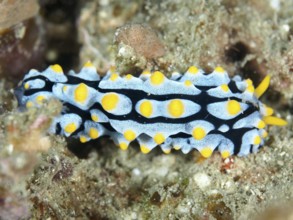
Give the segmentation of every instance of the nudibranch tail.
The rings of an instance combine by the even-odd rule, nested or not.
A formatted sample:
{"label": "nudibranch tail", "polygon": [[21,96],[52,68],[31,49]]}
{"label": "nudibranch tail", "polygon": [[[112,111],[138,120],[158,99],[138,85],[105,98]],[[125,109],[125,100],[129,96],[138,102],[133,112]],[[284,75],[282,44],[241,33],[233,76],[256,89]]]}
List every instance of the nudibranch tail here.
{"label": "nudibranch tail", "polygon": [[145,69],[139,77],[129,75],[121,76],[115,67],[111,67],[102,79],[91,62],[87,62],[78,74],[71,70],[68,74],[64,74],[62,68],[58,65],[52,65],[42,72],[31,70],[25,77],[20,87],[15,90],[19,105],[24,108],[39,107],[47,100],[52,98],[59,99],[63,105],[62,114],[54,119],[49,132],[66,136],[78,137],[82,143],[104,136],[108,136],[123,150],[128,149],[130,143],[135,140],[139,143],[141,151],[144,155],[159,145],[164,153],[170,153],[172,149],[180,150],[185,154],[196,148],[204,158],[210,157],[214,151],[218,150],[224,159],[232,155],[244,156],[256,151],[264,145],[264,140],[268,135],[266,129],[268,125],[284,126],[287,122],[283,119],[272,116],[274,112],[272,108],[266,106],[259,99],[268,88],[271,76],[266,76],[256,89],[250,79],[243,80],[238,75],[231,79],[225,70],[221,67],[216,67],[213,72],[208,74],[193,65],[183,74],[174,73],[169,80],[162,72],[158,71],[151,72]]}

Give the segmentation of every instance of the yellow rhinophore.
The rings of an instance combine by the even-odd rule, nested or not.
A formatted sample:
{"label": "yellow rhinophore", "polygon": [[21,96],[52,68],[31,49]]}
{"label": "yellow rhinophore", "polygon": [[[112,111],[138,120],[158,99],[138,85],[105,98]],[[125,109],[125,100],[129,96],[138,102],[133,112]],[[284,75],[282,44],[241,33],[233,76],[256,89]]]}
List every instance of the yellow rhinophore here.
{"label": "yellow rhinophore", "polygon": [[267,89],[269,87],[270,81],[270,77],[271,76],[267,75],[266,76],[263,80],[258,86],[255,90],[254,93],[257,98],[261,97]]}
{"label": "yellow rhinophore", "polygon": [[263,120],[266,124],[270,125],[283,126],[287,125],[287,121],[284,120],[280,118],[272,116],[266,116],[262,118],[264,119]]}
{"label": "yellow rhinophore", "polygon": [[[274,110],[272,108],[265,106],[265,118],[264,116],[262,120],[263,120],[265,124],[270,125],[283,126],[287,125],[287,121],[286,121],[283,119],[274,116],[270,116],[274,113]],[[270,75],[266,75],[265,77],[255,90],[254,93],[257,98],[261,97],[268,88],[270,83]]]}

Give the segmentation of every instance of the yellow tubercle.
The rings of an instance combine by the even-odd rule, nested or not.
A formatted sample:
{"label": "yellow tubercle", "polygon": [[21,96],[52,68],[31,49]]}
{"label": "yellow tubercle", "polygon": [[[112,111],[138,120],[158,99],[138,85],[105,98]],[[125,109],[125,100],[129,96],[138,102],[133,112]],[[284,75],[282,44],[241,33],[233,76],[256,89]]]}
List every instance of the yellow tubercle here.
{"label": "yellow tubercle", "polygon": [[288,124],[287,121],[277,117],[271,116],[265,116],[264,118],[263,116],[263,120],[266,124],[270,125],[283,126],[284,126]]}
{"label": "yellow tubercle", "polygon": [[130,74],[128,74],[124,77],[128,80],[129,80],[133,78],[134,77]]}
{"label": "yellow tubercle", "polygon": [[172,117],[177,118],[181,116],[184,112],[184,105],[182,101],[178,99],[173,99],[175,100],[171,100],[168,105],[168,111],[169,113]]}
{"label": "yellow tubercle", "polygon": [[186,80],[184,83],[185,86],[189,86],[193,85],[191,81],[190,80]]}
{"label": "yellow tubercle", "polygon": [[228,85],[224,84],[220,86],[221,88],[224,92],[228,92],[229,90],[229,89]]}
{"label": "yellow tubercle", "polygon": [[111,74],[115,73],[116,71],[116,66],[110,66],[109,71]]}
{"label": "yellow tubercle", "polygon": [[215,72],[223,73],[227,72],[220,66],[219,66],[215,68]]}
{"label": "yellow tubercle", "polygon": [[177,145],[176,145],[172,147],[176,150],[180,150],[181,148],[181,146]]}
{"label": "yellow tubercle", "polygon": [[143,116],[148,118],[152,115],[153,109],[152,104],[151,102],[147,100],[148,101],[143,101],[140,105],[140,112]]}
{"label": "yellow tubercle", "polygon": [[82,83],[80,83],[76,88],[74,91],[74,99],[76,102],[83,103],[85,102],[88,96],[88,88],[86,84]]}
{"label": "yellow tubercle", "polygon": [[75,123],[73,122],[68,124],[67,124],[64,129],[65,132],[70,133],[74,133],[72,132],[76,131],[77,127]]}
{"label": "yellow tubercle", "polygon": [[165,79],[165,76],[163,75],[164,74],[158,71],[155,71],[151,76],[151,77],[150,79],[152,84],[155,85],[159,85],[163,83]]}
{"label": "yellow tubercle", "polygon": [[254,93],[255,89],[253,85],[249,85],[246,89],[246,91],[250,93]]}
{"label": "yellow tubercle", "polygon": [[30,86],[28,82],[27,81],[24,85],[24,87],[26,90],[30,88]]}
{"label": "yellow tubercle", "polygon": [[143,75],[147,76],[151,75],[150,71],[149,70],[145,70],[140,74]]}
{"label": "yellow tubercle", "polygon": [[171,150],[172,149],[162,149],[162,151],[166,154],[170,154]]}
{"label": "yellow tubercle", "polygon": [[97,129],[92,127],[89,129],[89,134],[88,134],[91,139],[97,139],[99,137],[99,133]]}
{"label": "yellow tubercle", "polygon": [[204,148],[200,151],[201,155],[205,158],[208,158],[212,155],[213,151],[210,147],[206,147]]}
{"label": "yellow tubercle", "polygon": [[229,156],[230,158],[230,152],[227,150],[223,150],[221,153],[221,157],[224,159],[228,158]]}
{"label": "yellow tubercle", "polygon": [[245,80],[247,84],[247,87],[253,85],[253,83],[251,79],[247,79]]}
{"label": "yellow tubercle", "polygon": [[154,141],[155,141],[157,145],[158,143],[158,145],[163,143],[165,140],[165,138],[163,134],[161,133],[157,133],[154,137]]}
{"label": "yellow tubercle", "polygon": [[128,148],[128,144],[125,142],[120,142],[119,145],[120,149],[123,150],[127,150]]}
{"label": "yellow tubercle", "polygon": [[255,92],[254,93],[257,98],[261,97],[267,89],[269,87],[270,81],[270,77],[271,76],[267,75],[266,76],[263,80],[258,86],[255,90]]}
{"label": "yellow tubercle", "polygon": [[147,146],[143,145],[140,145],[141,152],[144,154],[146,154],[150,152],[150,151],[149,147],[148,149]]}
{"label": "yellow tubercle", "polygon": [[66,92],[68,88],[69,87],[65,85],[62,87],[62,91],[65,92]]}
{"label": "yellow tubercle", "polygon": [[203,139],[206,135],[206,133],[204,129],[200,127],[195,127],[197,128],[194,128],[192,132],[192,137],[193,135],[194,139],[199,140]]}
{"label": "yellow tubercle", "polygon": [[256,136],[254,139],[253,144],[255,145],[259,145],[261,142],[261,137],[260,136]]}
{"label": "yellow tubercle", "polygon": [[265,128],[266,125],[264,121],[260,120],[257,125],[257,128],[261,129]]}
{"label": "yellow tubercle", "polygon": [[114,110],[116,108],[119,101],[119,96],[115,93],[108,93],[104,95],[101,101],[101,104],[104,110],[109,111]]}
{"label": "yellow tubercle", "polygon": [[227,103],[227,110],[230,115],[234,115],[238,114],[241,110],[241,106],[239,102],[235,100],[229,100]]}
{"label": "yellow tubercle", "polygon": [[130,130],[126,130],[124,133],[124,135],[125,139],[129,141],[133,141],[136,137],[136,135],[134,131]]}
{"label": "yellow tubercle", "polygon": [[27,101],[26,104],[26,108],[30,108],[34,106],[33,102],[31,101]]}
{"label": "yellow tubercle", "polygon": [[188,73],[192,74],[196,74],[200,71],[199,70],[198,68],[194,66],[190,66],[187,71]]}
{"label": "yellow tubercle", "polygon": [[95,66],[89,61],[87,61],[84,65],[83,67],[86,68],[90,68]]}
{"label": "yellow tubercle", "polygon": [[39,104],[42,104],[46,98],[44,97],[46,96],[40,95],[39,94],[36,98],[36,102]]}
{"label": "yellow tubercle", "polygon": [[87,137],[82,135],[80,135],[79,139],[81,143],[84,143],[88,141]]}
{"label": "yellow tubercle", "polygon": [[50,66],[50,67],[54,72],[59,74],[63,74],[63,71],[61,66],[57,64],[53,65]]}
{"label": "yellow tubercle", "polygon": [[112,73],[114,74],[111,74],[110,79],[112,81],[116,81],[119,77],[120,76],[116,73]]}
{"label": "yellow tubercle", "polygon": [[99,117],[97,115],[93,114],[92,113],[91,118],[94,122],[98,122],[99,121]]}

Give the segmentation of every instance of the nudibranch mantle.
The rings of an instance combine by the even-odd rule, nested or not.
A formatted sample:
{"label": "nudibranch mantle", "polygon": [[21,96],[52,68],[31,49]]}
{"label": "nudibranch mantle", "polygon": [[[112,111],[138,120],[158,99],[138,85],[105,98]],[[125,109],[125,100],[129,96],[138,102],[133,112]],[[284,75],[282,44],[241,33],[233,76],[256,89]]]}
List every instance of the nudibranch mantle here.
{"label": "nudibranch mantle", "polygon": [[216,67],[212,73],[207,74],[202,70],[192,65],[183,75],[175,72],[169,80],[159,71],[152,72],[145,70],[138,78],[131,75],[122,76],[112,67],[102,79],[92,64],[88,61],[78,74],[71,70],[66,76],[59,65],[52,65],[42,72],[31,70],[24,78],[21,85],[14,91],[20,107],[30,108],[35,107],[41,107],[44,102],[51,98],[58,98],[63,104],[62,113],[54,119],[49,130],[52,133],[68,136],[78,137],[82,143],[104,136],[109,136],[122,150],[126,150],[132,141],[137,140],[143,153],[148,153],[159,144],[164,153],[168,153],[173,149],[187,153],[194,149],[198,150],[204,158],[210,157],[213,151],[217,149],[224,159],[234,154],[240,156],[244,156],[256,151],[264,144],[264,140],[268,135],[266,129],[267,125],[273,125],[282,126],[288,124],[285,120],[273,116],[273,109],[262,103],[259,99],[269,86],[270,76],[266,76],[256,89],[250,79],[242,80],[239,75],[231,79],[222,67]]}

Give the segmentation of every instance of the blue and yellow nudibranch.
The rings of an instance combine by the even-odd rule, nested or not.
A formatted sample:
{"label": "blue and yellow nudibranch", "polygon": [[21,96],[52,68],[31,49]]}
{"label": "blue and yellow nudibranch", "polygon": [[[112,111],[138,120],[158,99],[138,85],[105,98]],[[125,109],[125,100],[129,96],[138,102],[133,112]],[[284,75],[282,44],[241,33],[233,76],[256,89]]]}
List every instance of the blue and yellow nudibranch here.
{"label": "blue and yellow nudibranch", "polygon": [[78,137],[82,143],[104,136],[109,136],[122,150],[126,150],[132,141],[137,140],[143,153],[148,153],[159,144],[164,153],[169,153],[171,149],[180,150],[185,154],[194,149],[198,150],[204,158],[210,157],[215,149],[219,151],[224,159],[232,155],[244,156],[256,151],[264,144],[264,140],[268,134],[266,130],[267,125],[285,126],[287,122],[280,118],[273,116],[273,109],[262,103],[259,99],[268,88],[271,76],[266,76],[256,89],[250,79],[242,80],[239,75],[231,79],[222,67],[216,67],[212,73],[207,74],[202,70],[192,65],[185,74],[174,73],[170,79],[166,78],[160,71],[143,71],[139,78],[131,75],[121,76],[114,68],[110,68],[106,75],[101,79],[94,66],[88,61],[78,74],[71,70],[66,76],[59,65],[52,65],[42,72],[31,70],[24,78],[21,84],[15,91],[20,107],[30,108],[35,107],[41,107],[45,100],[57,97],[63,104],[62,114],[54,119],[49,131],[59,135]]}

